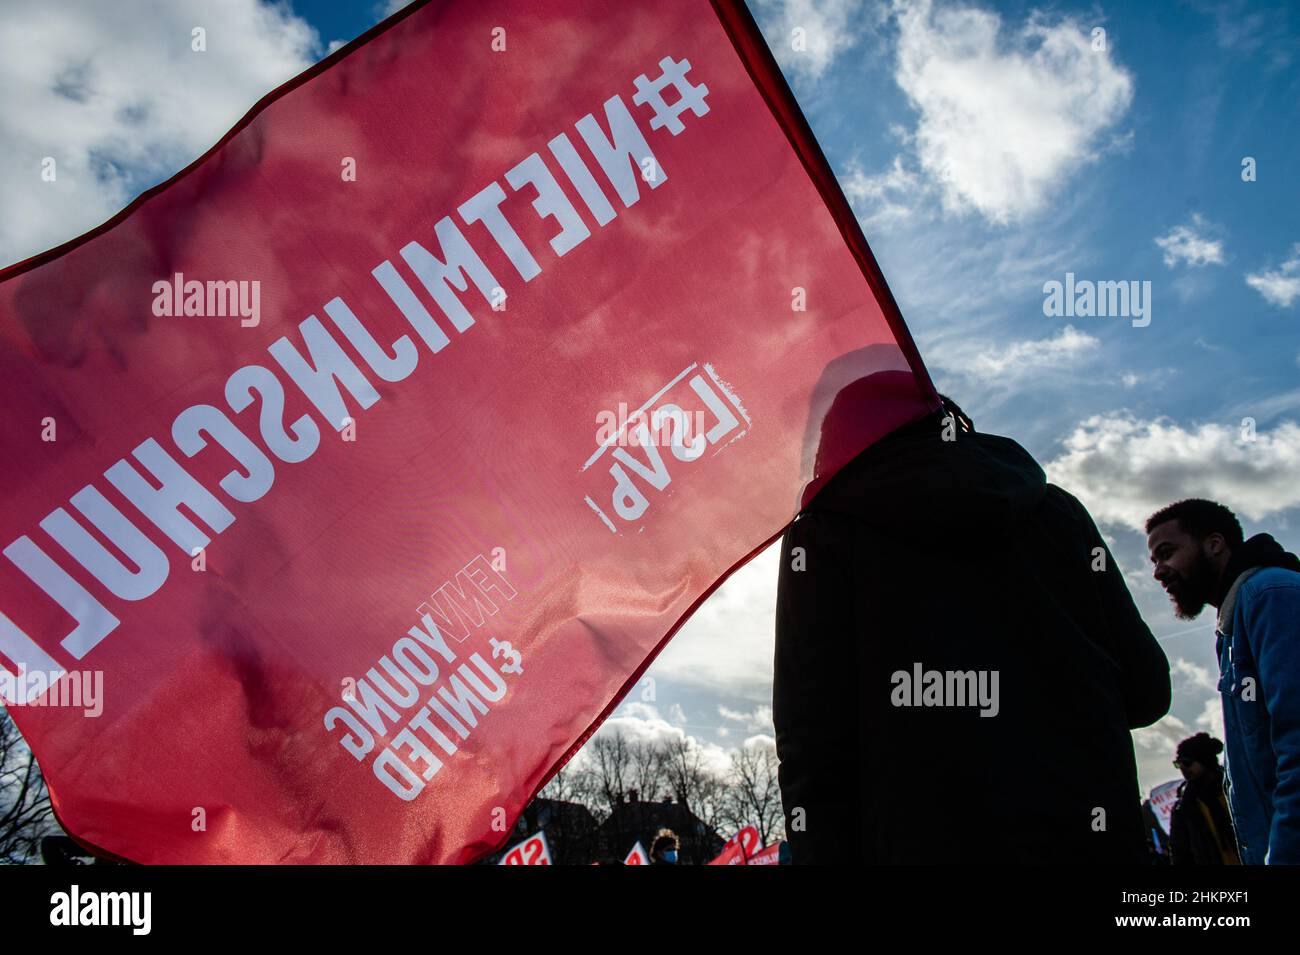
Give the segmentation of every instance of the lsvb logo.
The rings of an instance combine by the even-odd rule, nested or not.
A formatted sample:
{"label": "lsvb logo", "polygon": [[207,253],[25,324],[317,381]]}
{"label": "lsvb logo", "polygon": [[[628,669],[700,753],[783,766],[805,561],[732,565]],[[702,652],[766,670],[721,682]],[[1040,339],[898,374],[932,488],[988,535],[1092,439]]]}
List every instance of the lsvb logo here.
{"label": "lsvb logo", "polygon": [[621,405],[619,413],[603,412],[598,415],[597,448],[580,469],[590,485],[584,501],[612,533],[621,533],[623,528],[637,525],[646,517],[654,500],[669,489],[675,477],[707,455],[715,455],[747,434],[753,422],[740,400],[710,364],[691,363],[630,414]]}

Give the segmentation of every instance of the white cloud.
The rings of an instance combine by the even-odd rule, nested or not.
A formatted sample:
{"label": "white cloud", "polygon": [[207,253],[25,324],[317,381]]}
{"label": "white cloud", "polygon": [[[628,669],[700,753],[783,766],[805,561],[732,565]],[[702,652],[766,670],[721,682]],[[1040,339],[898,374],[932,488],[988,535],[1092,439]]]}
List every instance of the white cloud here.
{"label": "white cloud", "polygon": [[983,351],[973,357],[965,369],[979,379],[990,380],[1004,379],[1009,375],[1024,377],[1046,369],[1057,368],[1077,361],[1096,349],[1100,343],[1097,338],[1068,325],[1053,338],[1016,342],[1007,346]]}
{"label": "white cloud", "polygon": [[718,695],[732,694],[751,699],[770,698],[775,637],[775,602],[780,550],[778,540],[734,574],[700,606],[656,660],[648,674],[659,680],[669,680],[704,689]]}
{"label": "white cloud", "polygon": [[1200,267],[1210,264],[1224,264],[1223,246],[1221,241],[1208,238],[1202,234],[1206,227],[1206,222],[1198,215],[1194,215],[1192,224],[1176,226],[1166,234],[1155,239],[1156,245],[1162,250],[1164,263],[1169,267],[1175,267],[1181,262],[1192,267]]}
{"label": "white cloud", "polygon": [[[124,16],[120,5],[90,0],[69,0],[58,4],[24,4],[7,6],[0,41],[0,140],[5,144],[0,156],[0,265],[16,261],[70,239],[107,219],[144,188],[182,168],[217,141],[263,95],[310,65],[320,45],[316,32],[284,4],[271,5],[252,0],[223,0],[219,13],[205,0],[159,0],[133,16]],[[55,159],[55,182],[42,181],[42,162],[47,156]],[[192,29],[205,29],[206,51],[192,50]]]}
{"label": "white cloud", "polygon": [[1189,305],[1205,298],[1210,294],[1214,287],[1214,283],[1204,272],[1188,271],[1183,271],[1168,282],[1179,302],[1184,305]]}
{"label": "white cloud", "polygon": [[1250,58],[1253,64],[1272,70],[1286,69],[1294,55],[1290,38],[1294,32],[1288,17],[1290,11],[1286,5],[1279,5],[1273,9],[1259,9],[1247,0],[1221,0],[1210,5],[1199,4],[1194,7],[1199,13],[1212,15],[1215,22],[1215,35],[1220,47],[1242,58]]}
{"label": "white cloud", "polygon": [[822,76],[838,56],[855,45],[865,33],[867,20],[863,0],[759,0],[756,13],[764,25],[769,45],[782,68],[788,73],[814,81]]}
{"label": "white cloud", "polygon": [[1151,726],[1137,729],[1131,732],[1135,743],[1140,749],[1153,751],[1160,754],[1175,752],[1177,744],[1193,734],[1186,723],[1170,713]]}
{"label": "white cloud", "polygon": [[1174,659],[1170,668],[1172,676],[1181,678],[1189,683],[1192,687],[1206,691],[1215,691],[1217,687],[1217,676],[1211,672],[1209,668],[1179,657]]}
{"label": "white cloud", "polygon": [[662,717],[655,706],[638,702],[622,704],[601,726],[596,735],[620,735],[632,742],[658,743],[687,738],[687,734],[680,728]]}
{"label": "white cloud", "polygon": [[1246,282],[1260,293],[1269,303],[1281,307],[1290,307],[1300,296],[1300,242],[1291,249],[1291,256],[1276,270],[1265,270],[1247,275]]}
{"label": "white cloud", "polygon": [[1196,719],[1196,726],[1200,729],[1221,740],[1223,739],[1225,734],[1221,696],[1217,693],[1205,700],[1201,714]]}
{"label": "white cloud", "polygon": [[658,708],[651,704],[633,701],[635,702],[624,702],[618,710],[620,715],[634,718],[640,720],[659,720]]}
{"label": "white cloud", "polygon": [[380,20],[385,19],[409,5],[414,0],[385,0],[376,6],[376,11],[377,15]]}
{"label": "white cloud", "polygon": [[895,0],[894,11],[900,33],[896,80],[920,115],[914,139],[922,168],[941,188],[945,207],[954,212],[973,209],[992,222],[1008,223],[1040,210],[1072,172],[1098,157],[1105,146],[1102,135],[1125,115],[1133,96],[1133,80],[1108,54],[1092,50],[1089,31],[1068,18],[1049,26],[1036,14],[1017,30],[1004,32],[998,14],[968,6],[936,6],[929,0]]}
{"label": "white cloud", "polygon": [[[691,735],[660,716],[656,707],[640,703],[624,703],[593,735],[592,740],[602,736],[620,735],[630,742],[654,745],[685,740],[690,747],[700,752],[702,761],[706,768],[719,775],[725,774],[730,765],[730,750]],[[582,766],[589,758],[585,745],[575,757],[574,766]]]}
{"label": "white cloud", "polygon": [[967,402],[969,408],[980,408],[976,418],[989,424],[984,415],[989,408],[1016,401],[1041,388],[1069,387],[1071,381],[1096,383],[1095,360],[1102,342],[1094,336],[1068,325],[1047,338],[1024,340],[1002,340],[1008,331],[1000,325],[987,324],[981,331],[954,329],[932,337],[924,344],[927,361],[941,389],[955,395],[978,396]]}
{"label": "white cloud", "polygon": [[1222,705],[1217,689],[1217,671],[1178,656],[1171,660],[1171,676],[1174,686],[1175,709],[1185,714],[1198,712],[1191,723],[1171,713],[1152,726],[1132,731],[1139,764],[1139,773],[1144,790],[1178,774],[1169,764],[1178,743],[1201,730],[1223,740]]}
{"label": "white cloud", "polygon": [[1269,431],[1256,431],[1252,440],[1244,440],[1241,428],[1211,423],[1185,428],[1165,418],[1143,421],[1123,412],[1089,417],[1064,440],[1065,453],[1045,465],[1050,480],[1077,494],[1096,519],[1141,529],[1145,518],[1161,506],[1189,496],[1216,499],[1253,521],[1300,504],[1300,484],[1294,477],[1300,469],[1300,424],[1284,421]]}
{"label": "white cloud", "polygon": [[768,735],[774,734],[773,714],[772,707],[767,705],[760,705],[748,712],[742,712],[720,705],[717,712],[725,720],[739,724],[749,732],[754,733],[761,731]]}
{"label": "white cloud", "polygon": [[1223,413],[1229,418],[1253,418],[1257,423],[1269,421],[1280,416],[1300,412],[1300,388],[1263,397],[1254,397],[1237,402]]}
{"label": "white cloud", "polygon": [[866,213],[864,225],[869,222],[873,228],[911,217],[914,204],[924,189],[917,174],[903,167],[902,156],[895,156],[891,167],[883,173],[869,175],[855,162],[840,181],[846,197],[855,208],[864,208]]}

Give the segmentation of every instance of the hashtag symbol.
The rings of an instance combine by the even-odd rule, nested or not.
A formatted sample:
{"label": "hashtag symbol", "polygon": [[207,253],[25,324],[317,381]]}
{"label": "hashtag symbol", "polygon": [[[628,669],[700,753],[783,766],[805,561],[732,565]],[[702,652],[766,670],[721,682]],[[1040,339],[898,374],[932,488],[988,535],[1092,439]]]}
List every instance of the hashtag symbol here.
{"label": "hashtag symbol", "polygon": [[[684,130],[684,125],[678,116],[689,108],[698,116],[703,116],[710,111],[704,97],[710,92],[705,84],[693,85],[685,78],[691,67],[689,60],[674,61],[671,57],[665,57],[658,63],[663,73],[652,82],[643,73],[634,80],[637,92],[633,97],[633,102],[638,105],[649,105],[654,113],[649,125],[652,130],[666,128],[675,136]],[[678,100],[671,106],[665,102],[661,92],[671,85],[679,94]]]}

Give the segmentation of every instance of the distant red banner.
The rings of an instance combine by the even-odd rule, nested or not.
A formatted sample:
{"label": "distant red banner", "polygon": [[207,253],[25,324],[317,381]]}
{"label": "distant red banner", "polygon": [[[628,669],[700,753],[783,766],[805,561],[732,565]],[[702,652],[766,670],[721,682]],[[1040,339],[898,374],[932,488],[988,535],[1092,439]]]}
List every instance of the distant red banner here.
{"label": "distant red banner", "polygon": [[778,865],[780,862],[780,853],[781,843],[776,843],[759,850],[749,857],[746,865]]}
{"label": "distant red banner", "polygon": [[466,862],[501,848],[510,824],[552,772],[586,740],[687,617],[722,579],[769,543],[820,484],[873,440],[935,406],[935,394],[854,219],[743,5],[702,0],[494,2],[417,3],[267,98],[207,155],[88,236],[0,273],[0,690],[45,770],[59,818],[79,840],[137,862]]}
{"label": "distant red banner", "polygon": [[718,856],[708,863],[708,865],[728,866],[733,865],[746,865],[746,855],[742,846],[738,843],[733,843],[724,848]]}

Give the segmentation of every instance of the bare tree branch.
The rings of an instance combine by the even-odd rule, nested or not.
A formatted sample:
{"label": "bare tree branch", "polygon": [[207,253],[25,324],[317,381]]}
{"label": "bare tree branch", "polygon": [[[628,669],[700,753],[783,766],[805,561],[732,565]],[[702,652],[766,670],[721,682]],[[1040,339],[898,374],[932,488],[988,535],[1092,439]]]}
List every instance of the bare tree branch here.
{"label": "bare tree branch", "polygon": [[0,706],[0,863],[19,864],[28,862],[37,855],[41,838],[58,830],[53,818],[48,791],[38,765],[6,709]]}
{"label": "bare tree branch", "polygon": [[783,817],[778,779],[778,761],[774,747],[756,741],[733,752],[729,779],[731,798],[727,813],[730,823],[738,829],[746,825],[755,825],[765,846],[783,832]]}

